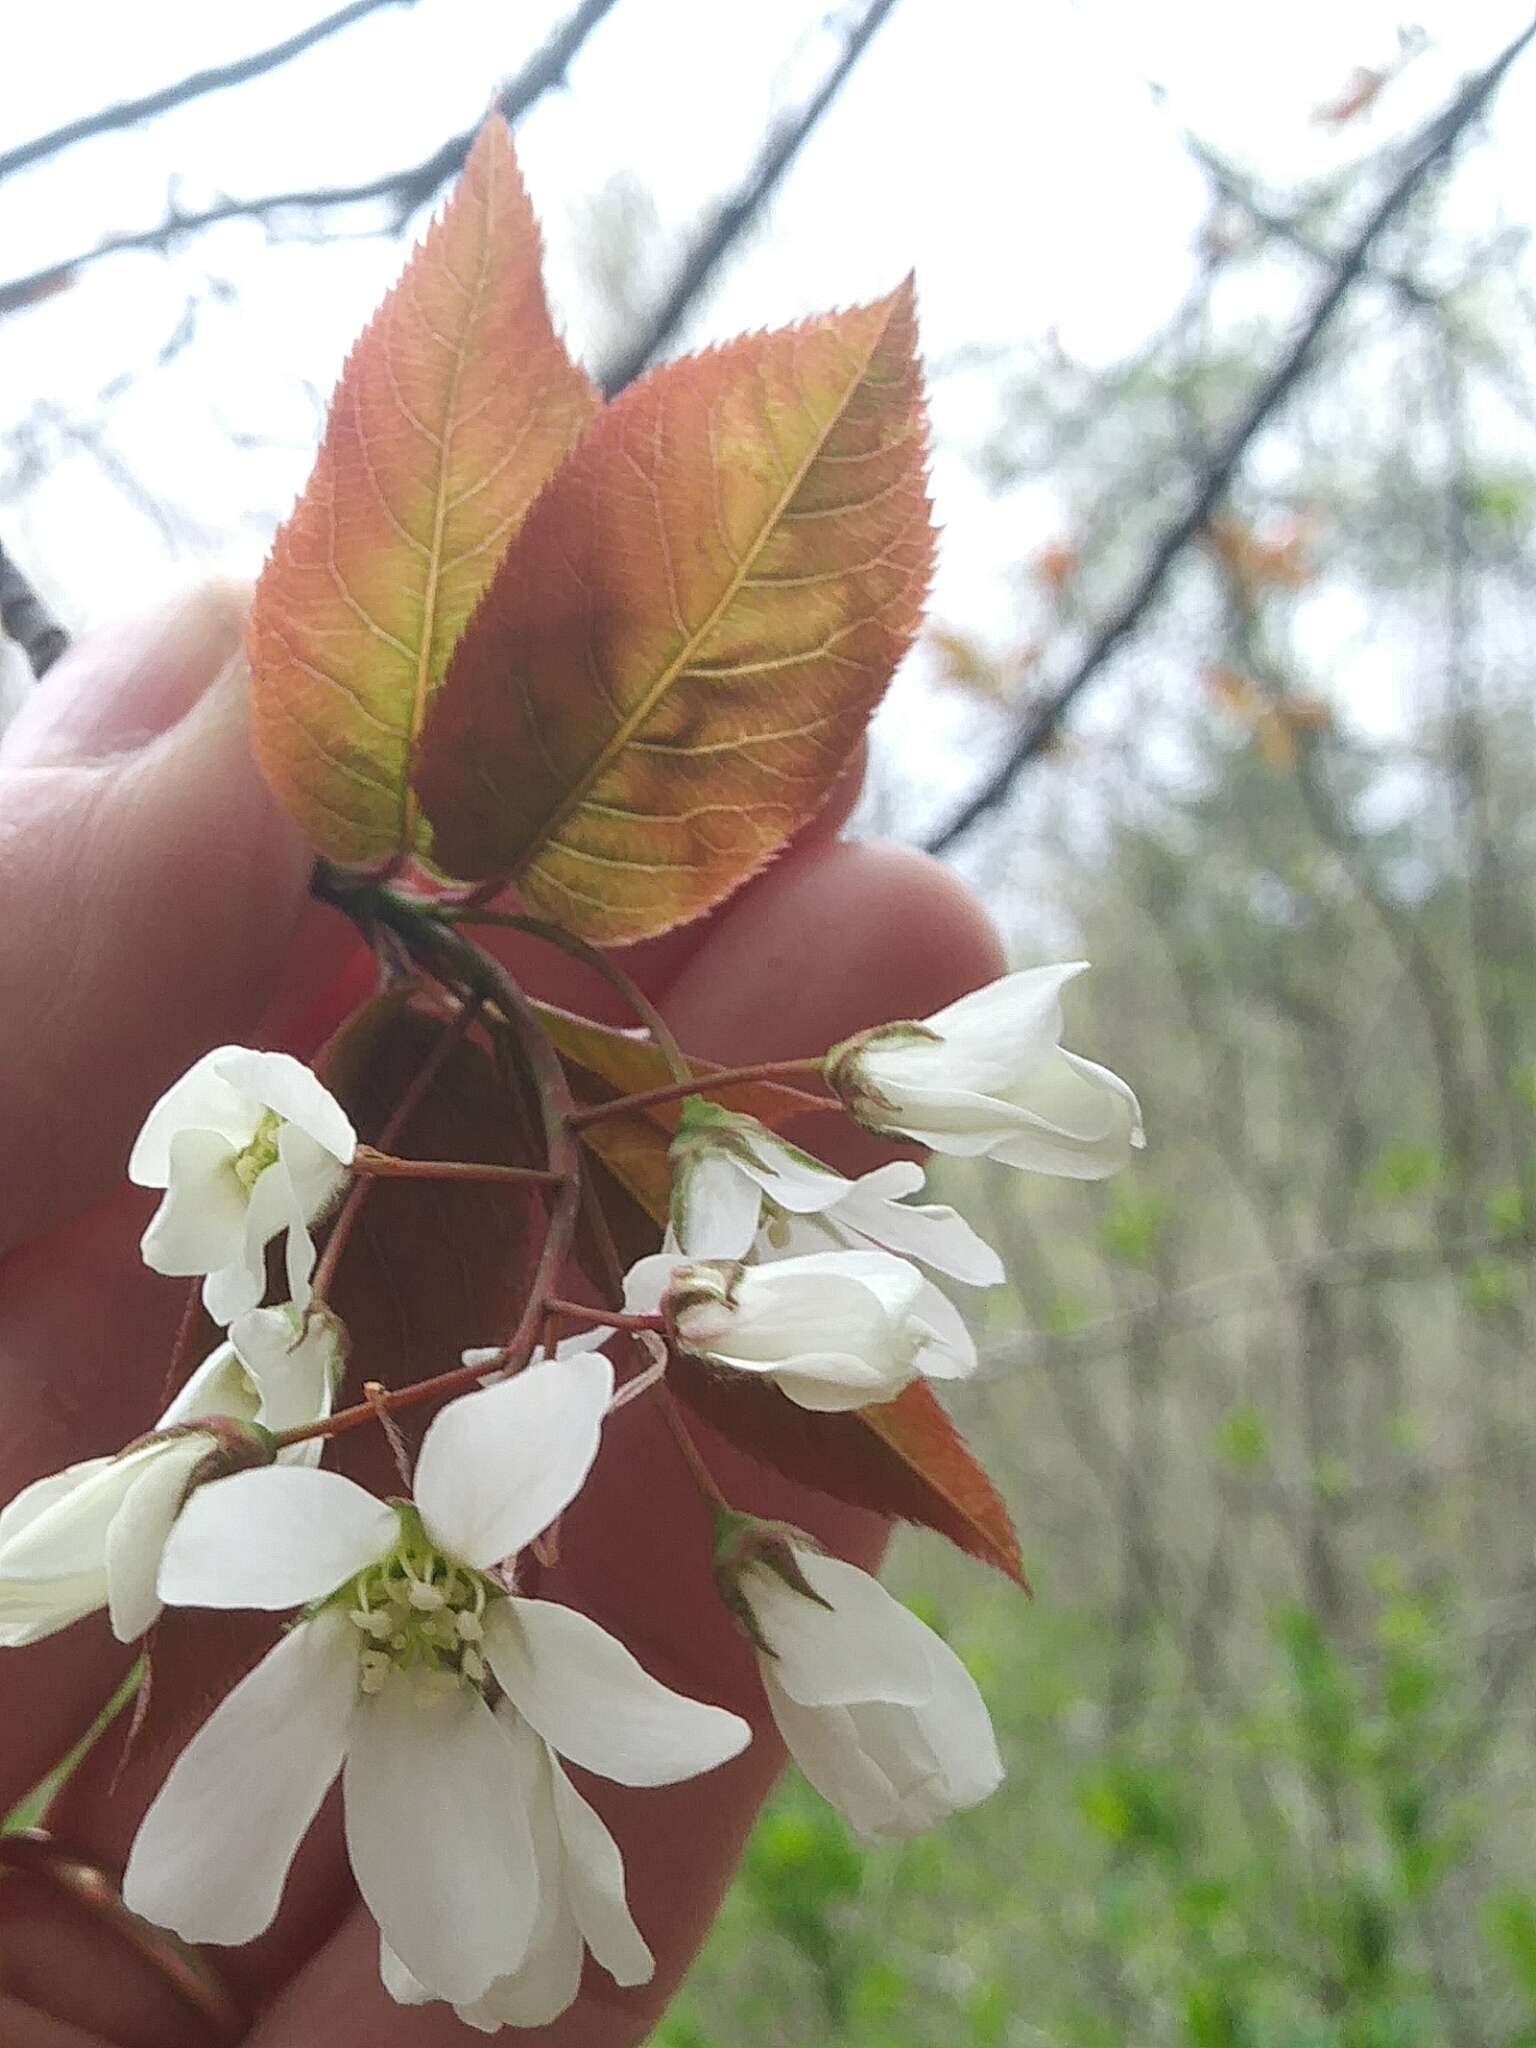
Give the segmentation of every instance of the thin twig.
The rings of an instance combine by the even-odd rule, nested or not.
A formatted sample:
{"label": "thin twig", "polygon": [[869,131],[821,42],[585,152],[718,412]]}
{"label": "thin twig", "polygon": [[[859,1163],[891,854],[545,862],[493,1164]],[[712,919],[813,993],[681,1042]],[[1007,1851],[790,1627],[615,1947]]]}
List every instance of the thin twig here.
{"label": "thin twig", "polygon": [[20,647],[37,679],[41,679],[69,646],[68,638],[29,581],[0,545],[0,630]]}
{"label": "thin twig", "polygon": [[607,368],[598,380],[609,398],[643,374],[676,335],[737,242],[759,216],[859,61],[877,31],[893,11],[898,0],[873,0],[846,38],[843,49],[813,96],[793,114],[775,123],[742,187],[718,206],[680,265],[673,282],[661,298],[648,326],[620,359]]}
{"label": "thin twig", "polygon": [[[0,314],[25,308],[55,285],[112,256],[133,251],[166,250],[182,238],[234,219],[268,220],[284,212],[322,212],[379,199],[392,201],[395,225],[401,225],[463,167],[478,128],[451,137],[422,162],[362,183],[270,193],[252,199],[229,199],[191,213],[173,210],[156,226],[107,238],[89,249],[0,286]],[[584,0],[516,77],[496,97],[495,106],[511,124],[545,93],[564,82],[566,71],[590,33],[614,6],[617,0]]]}
{"label": "thin twig", "polygon": [[1436,164],[1445,158],[1488,102],[1507,71],[1536,34],[1534,19],[1491,65],[1473,77],[1417,139],[1402,170],[1339,258],[1332,276],[1297,335],[1256,392],[1203,473],[1191,501],[1160,537],[1134,587],[1103,626],[1067,678],[1033,710],[1003,761],[982,786],[927,843],[929,852],[943,852],[1007,797],[1020,772],[1052,741],[1065,714],[1161,595],[1172,567],[1206,525],[1231,483],[1255,437],[1282,405],[1308,368],[1317,343],[1361,275],[1373,245]]}
{"label": "thin twig", "polygon": [[[609,1118],[676,1101],[691,1095],[724,1093],[738,1086],[821,1072],[823,1061],[815,1057],[762,1063],[731,1069],[722,1069],[680,1082],[574,1109],[567,1120],[575,1131]],[[831,1098],[819,1098],[806,1093],[799,1096],[807,1112],[834,1109],[838,1106]]]}
{"label": "thin twig", "polygon": [[56,154],[82,141],[142,123],[186,103],[247,82],[270,72],[367,16],[389,6],[414,6],[417,0],[350,0],[350,4],[269,48],[223,66],[203,70],[134,100],[122,101],[66,124],[0,154],[0,180]]}

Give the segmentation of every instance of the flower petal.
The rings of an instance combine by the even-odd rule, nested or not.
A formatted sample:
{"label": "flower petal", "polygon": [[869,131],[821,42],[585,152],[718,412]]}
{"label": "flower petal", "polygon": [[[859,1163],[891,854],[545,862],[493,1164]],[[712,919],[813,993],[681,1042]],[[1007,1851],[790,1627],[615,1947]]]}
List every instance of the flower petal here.
{"label": "flower petal", "polygon": [[132,1642],[151,1626],[162,1610],[156,1584],[165,1545],[186,1496],[193,1470],[213,1446],[213,1438],[198,1435],[172,1440],[148,1463],[123,1500],[106,1533],[105,1550],[109,1616],[114,1633],[121,1642]]}
{"label": "flower petal", "polygon": [[744,1162],[725,1152],[713,1152],[688,1160],[677,1174],[672,1212],[678,1243],[687,1256],[694,1259],[743,1259],[756,1236],[762,1196],[755,1176],[750,1174]]}
{"label": "flower petal", "polygon": [[196,1369],[155,1425],[159,1431],[212,1416],[230,1417],[242,1421],[256,1421],[260,1402],[244,1362],[233,1344],[227,1340],[216,1346]]}
{"label": "flower petal", "polygon": [[57,1503],[66,1498],[88,1479],[93,1478],[115,1462],[111,1457],[100,1457],[75,1464],[58,1473],[47,1475],[29,1484],[0,1510],[0,1576],[4,1571],[3,1555],[5,1547],[28,1525]]}
{"label": "flower petal", "polygon": [[846,1562],[794,1545],[794,1560],[825,1607],[797,1592],[766,1567],[750,1568],[742,1585],[772,1657],[767,1660],[777,1682],[791,1699],[806,1707],[845,1705],[867,1700],[913,1705],[927,1701],[935,1685],[930,1646],[936,1639],[931,1631],[873,1577]]}
{"label": "flower petal", "polygon": [[[944,1045],[930,1048],[934,1061],[942,1059],[944,1075],[958,1087],[986,1093],[1006,1092],[1010,1079],[1046,1058],[1059,1041],[1062,1029],[1060,994],[1064,987],[1088,969],[1086,960],[1017,970],[961,998],[924,1020],[928,1029],[938,1034]],[[911,1044],[912,1052],[920,1050],[920,1042]]]}
{"label": "flower petal", "polygon": [[216,1271],[242,1255],[246,1234],[247,1194],[231,1168],[235,1150],[221,1134],[200,1129],[181,1130],[171,1141],[167,1192],[141,1238],[141,1255],[151,1270],[170,1276],[191,1276]]}
{"label": "flower petal", "polygon": [[206,1276],[202,1291],[204,1308],[212,1321],[225,1327],[259,1304],[265,1288],[264,1263],[253,1265],[242,1250],[241,1256]]}
{"label": "flower petal", "polygon": [[470,2005],[460,2004],[455,2008],[460,2021],[485,2033],[497,2031],[504,2026],[531,2028],[547,2026],[574,2003],[579,1991],[584,1959],[583,1938],[568,1898],[561,1892],[544,1931],[517,1971],[493,1983],[482,1998]]}
{"label": "flower petal", "polygon": [[603,1820],[572,1784],[551,1751],[547,1751],[553,1801],[566,1855],[565,1879],[575,1919],[592,1954],[618,1985],[628,1986],[648,1982],[654,1973],[654,1958],[628,1909],[622,1853]]}
{"label": "flower petal", "polygon": [[506,1559],[544,1530],[578,1493],[596,1456],[602,1424],[613,1390],[613,1368],[604,1354],[591,1352],[530,1366],[512,1378],[449,1403],[435,1417],[422,1442],[415,1475],[415,1500],[432,1537],[450,1554],[481,1569]]}
{"label": "flower petal", "polygon": [[19,1648],[40,1641],[103,1607],[106,1597],[105,1570],[70,1578],[45,1581],[22,1581],[0,1580],[0,1648]]}
{"label": "flower petal", "polygon": [[[793,1368],[776,1370],[773,1379],[782,1392],[798,1405],[812,1412],[837,1413],[879,1404],[893,1399],[918,1376],[916,1364],[890,1363],[880,1367],[841,1355],[808,1356],[795,1360]],[[721,1358],[720,1363],[730,1365],[730,1359]]]}
{"label": "flower petal", "polygon": [[[230,1340],[250,1380],[256,1405],[255,1418],[273,1432],[311,1424],[330,1415],[340,1366],[339,1325],[319,1313],[305,1324],[290,1306],[251,1310],[230,1326]],[[282,1463],[317,1463],[324,1449],[323,1439],[315,1439],[278,1452]]]}
{"label": "flower petal", "polygon": [[[356,1693],[355,1632],[344,1613],[330,1609],[294,1628],[227,1697],[177,1760],[139,1828],[123,1883],[124,1900],[133,1911],[196,1942],[245,1943],[271,1924],[294,1853],[340,1766]],[[238,1840],[230,1839],[232,1801],[240,1788]]]}
{"label": "flower petal", "polygon": [[[999,1255],[951,1208],[945,1205],[908,1205],[892,1198],[898,1190],[893,1176],[902,1174],[901,1193],[915,1192],[924,1179],[921,1170],[901,1161],[866,1175],[828,1213],[828,1221],[893,1253],[917,1260],[953,1278],[975,1285],[996,1285],[1006,1277]],[[907,1180],[908,1172],[916,1175],[915,1183]]]}
{"label": "flower petal", "polygon": [[239,1048],[220,1046],[202,1057],[160,1097],[149,1113],[130,1154],[128,1176],[137,1186],[167,1187],[171,1173],[171,1144],[179,1132],[194,1129],[220,1134],[232,1152],[248,1144],[261,1117],[261,1106],[242,1094],[220,1075],[220,1063]]}
{"label": "flower petal", "polygon": [[674,1273],[689,1262],[678,1250],[664,1250],[638,1260],[629,1270],[625,1279],[624,1305],[626,1312],[634,1314],[651,1314],[659,1309]]}
{"label": "flower petal", "polygon": [[178,1519],[166,1546],[159,1584],[160,1596],[167,1604],[225,1609],[246,1607],[275,1610],[303,1604],[334,1591],[392,1547],[400,1528],[394,1511],[353,1482],[331,1471],[272,1466],[240,1473],[197,1489]]}
{"label": "flower petal", "polygon": [[210,1057],[218,1076],[241,1095],[245,1095],[299,1129],[344,1165],[351,1162],[357,1145],[356,1132],[342,1108],[310,1068],[286,1053],[229,1047]]}
{"label": "flower petal", "polygon": [[712,1769],[741,1751],[751,1738],[748,1724],[735,1715],[676,1693],[649,1675],[623,1645],[592,1619],[558,1603],[512,1596],[489,1609],[486,1619],[486,1660],[513,1703],[544,1741],[575,1764],[627,1785],[669,1784]]}
{"label": "flower petal", "polygon": [[149,1445],[111,1459],[93,1460],[26,1491],[13,1506],[0,1557],[0,1580],[60,1580],[103,1571],[107,1530],[120,1505],[144,1468],[160,1454],[159,1446]]}
{"label": "flower petal", "polygon": [[763,1129],[747,1138],[750,1158],[742,1163],[768,1197],[785,1211],[796,1214],[816,1213],[824,1210],[847,1194],[853,1183],[827,1165]]}
{"label": "flower petal", "polygon": [[395,2002],[416,2007],[432,2002],[432,1993],[414,1977],[394,1952],[385,1938],[380,1935],[380,1976],[384,1989]]}
{"label": "flower petal", "polygon": [[919,1371],[930,1377],[948,1379],[969,1377],[976,1371],[978,1363],[976,1346],[961,1312],[933,1283],[925,1281],[913,1309],[913,1317],[933,1338],[918,1351],[916,1362]]}
{"label": "flower petal", "polygon": [[1127,1083],[1108,1069],[1063,1050],[1031,1080],[1023,1093],[1025,1122],[991,1148],[991,1155],[1004,1164],[1081,1179],[1105,1178],[1125,1164],[1131,1151],[1145,1144],[1139,1102]]}
{"label": "flower petal", "polygon": [[408,1972],[436,1997],[469,2004],[522,1960],[538,1903],[538,1882],[527,1816],[513,1795],[503,1736],[481,1695],[462,1686],[442,1691],[408,1673],[393,1672],[377,1695],[358,1699],[344,1773],[346,1837],[357,1886],[385,1938]]}

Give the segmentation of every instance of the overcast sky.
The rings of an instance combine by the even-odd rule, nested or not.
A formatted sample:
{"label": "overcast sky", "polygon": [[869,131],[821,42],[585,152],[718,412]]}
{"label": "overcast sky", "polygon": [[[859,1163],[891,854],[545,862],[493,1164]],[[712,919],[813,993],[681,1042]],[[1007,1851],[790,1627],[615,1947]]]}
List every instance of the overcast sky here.
{"label": "overcast sky", "polygon": [[[1189,280],[1204,191],[1178,142],[1182,123],[1283,186],[1415,125],[1522,24],[1517,0],[1427,0],[1409,15],[1388,0],[1290,0],[1281,8],[1199,0],[903,0],[756,235],[694,322],[694,342],[879,293],[916,268],[927,351],[940,362],[965,344],[1030,342],[1054,331],[1071,353],[1106,362],[1135,350],[1173,309]],[[0,418],[9,431],[41,402],[103,434],[89,447],[47,429],[40,471],[1,513],[7,538],[77,625],[113,616],[206,565],[251,572],[308,469],[322,404],[345,349],[403,260],[392,239],[273,249],[260,226],[240,223],[197,239],[174,257],[115,257],[49,302],[0,322]],[[266,79],[70,154],[0,185],[0,270],[9,277],[163,215],[172,185],[184,207],[285,186],[353,181],[415,161],[464,125],[567,11],[567,0],[420,0],[382,13]],[[798,100],[829,57],[828,8],[808,0],[620,0],[573,68],[569,90],[544,101],[520,128],[520,152],[549,243],[550,294],[578,352],[596,339],[577,254],[587,205],[612,177],[632,177],[678,238],[744,170],[772,108]],[[9,34],[0,142],[12,142],[104,103],[271,42],[317,17],[322,0],[266,0],[260,8],[165,0],[108,10],[97,0],[52,0]],[[971,419],[963,386],[940,404],[936,491],[945,537],[935,610],[949,617],[987,616],[1001,569],[1038,544],[1051,513],[1026,495],[1001,519],[959,455]],[[1463,174],[1455,202],[1470,223],[1499,206],[1528,217],[1536,64],[1514,75],[1496,113],[1497,146]],[[1310,118],[1357,66],[1389,61],[1409,20],[1431,39],[1367,122],[1334,131]],[[190,302],[198,309],[195,335],[164,368],[155,359],[181,330]]]}

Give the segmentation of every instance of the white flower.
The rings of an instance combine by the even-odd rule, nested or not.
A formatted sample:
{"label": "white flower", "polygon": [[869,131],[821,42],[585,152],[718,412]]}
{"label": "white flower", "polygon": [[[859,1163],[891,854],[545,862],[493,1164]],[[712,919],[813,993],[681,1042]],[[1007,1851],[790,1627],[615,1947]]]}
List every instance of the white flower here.
{"label": "white flower", "polygon": [[764,1197],[777,1209],[794,1214],[821,1211],[847,1194],[851,1184],[841,1175],[775,1136],[754,1118],[729,1112],[696,1097],[687,1101],[669,1155],[673,1171],[671,1229],[678,1247],[690,1259],[743,1259],[756,1238]]}
{"label": "white flower", "polygon": [[914,1834],[989,1796],[1004,1775],[987,1709],[975,1684],[956,1654],[866,1572],[791,1542],[791,1559],[815,1597],[796,1590],[768,1564],[754,1561],[739,1567],[734,1586],[751,1611],[761,1675],[776,1723],[794,1759],[814,1787],[867,1839],[898,1839]]}
{"label": "white flower", "polygon": [[307,1226],[337,1194],[356,1149],[356,1134],[344,1111],[309,1068],[286,1054],[226,1046],[207,1053],[151,1109],[132,1151],[128,1171],[135,1184],[167,1191],[141,1242],[144,1260],[153,1270],[170,1275],[206,1275],[203,1299],[212,1318],[226,1324],[256,1305],[265,1291],[265,1248],[285,1229],[289,1293],[299,1309],[307,1308],[315,1251]]}
{"label": "white flower", "polygon": [[[629,1785],[665,1784],[713,1768],[744,1747],[750,1731],[736,1715],[685,1698],[653,1680],[618,1641],[585,1615],[553,1602],[510,1595],[492,1571],[541,1532],[576,1495],[594,1458],[614,1379],[607,1360],[590,1355],[544,1364],[445,1406],[427,1430],[418,1461],[415,1505],[387,1506],[334,1472],[272,1468],[243,1474],[195,1495],[166,1549],[160,1592],[172,1604],[310,1610],[221,1705],[177,1761],[141,1826],[123,1884],[130,1908],[194,1941],[244,1943],[271,1923],[291,1860],[332,1780],[342,1771],[348,1848],[357,1883],[401,1972],[436,1997],[471,2007],[530,1962],[550,1891],[569,1886],[569,1868],[549,1868],[549,1839],[518,1775],[526,1730],[577,1765]],[[581,1865],[593,1887],[613,1878],[607,1851],[593,1848]],[[500,1716],[486,1700],[489,1672],[505,1697]],[[243,1787],[251,1792],[232,1828],[231,1802]]]}
{"label": "white flower", "polygon": [[770,1375],[785,1394],[804,1407],[823,1411],[844,1410],[890,1400],[917,1376],[962,1377],[974,1363],[974,1346],[959,1354],[917,1312],[925,1283],[914,1266],[882,1252],[863,1250],[822,1253],[751,1266],[725,1261],[681,1261],[666,1251],[638,1262],[626,1279],[626,1310],[643,1314],[660,1308],[678,1348],[731,1369]]}
{"label": "white flower", "polygon": [[855,1117],[872,1130],[906,1137],[944,1153],[989,1156],[1011,1166],[1082,1179],[1099,1179],[1117,1170],[1144,1141],[1138,1100],[1128,1086],[1110,1071],[1061,1048],[1060,989],[1087,966],[1087,962],[1017,971],[959,1000],[922,1022],[887,1025],[860,1034],[828,1053],[825,1077]]}
{"label": "white flower", "polygon": [[[198,1466],[219,1444],[214,1433],[195,1431],[76,1465],[32,1484],[0,1511],[0,1647],[17,1647],[39,1640],[106,1606],[117,1638],[128,1642],[148,1629],[161,1611],[155,1585],[163,1548]],[[288,1309],[255,1310],[235,1323],[154,1427],[164,1432],[215,1416],[278,1430],[314,1422],[330,1412],[337,1348],[336,1325],[317,1316],[304,1333]],[[284,1462],[313,1463],[323,1448],[318,1440],[278,1453]]]}

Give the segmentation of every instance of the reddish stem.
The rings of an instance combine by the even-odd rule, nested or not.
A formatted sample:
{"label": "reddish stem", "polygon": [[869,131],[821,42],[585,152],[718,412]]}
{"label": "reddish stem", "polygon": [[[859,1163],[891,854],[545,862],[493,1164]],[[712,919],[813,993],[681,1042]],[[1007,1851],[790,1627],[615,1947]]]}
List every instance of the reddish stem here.
{"label": "reddish stem", "polygon": [[[821,1073],[822,1061],[820,1057],[759,1063],[745,1067],[716,1069],[691,1079],[573,1110],[566,1119],[574,1131],[615,1115],[625,1114],[695,1095],[714,1095],[739,1085]],[[798,1095],[797,1114],[837,1107],[831,1100],[794,1091]]]}
{"label": "reddish stem", "polygon": [[558,1186],[564,1177],[548,1169],[519,1167],[497,1163],[406,1159],[393,1156],[366,1145],[358,1145],[352,1164],[357,1173],[376,1177],[516,1185]]}

